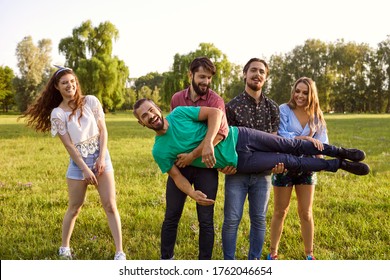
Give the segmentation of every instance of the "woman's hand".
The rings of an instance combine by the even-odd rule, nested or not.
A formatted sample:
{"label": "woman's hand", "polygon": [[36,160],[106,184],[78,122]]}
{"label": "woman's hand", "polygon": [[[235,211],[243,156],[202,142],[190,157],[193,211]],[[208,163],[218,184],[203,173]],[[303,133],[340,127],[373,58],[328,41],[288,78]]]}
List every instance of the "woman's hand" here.
{"label": "woman's hand", "polygon": [[98,186],[98,182],[96,177],[94,173],[88,168],[86,168],[86,169],[81,172],[83,172],[84,180],[87,184],[88,185],[93,185]]}
{"label": "woman's hand", "polygon": [[323,151],[324,149],[323,143],[317,139],[311,137],[307,137],[306,140],[307,140],[313,143],[313,144],[319,151]]}
{"label": "woman's hand", "polygon": [[279,163],[272,169],[272,173],[275,174],[279,174],[283,173],[287,171],[284,166],[284,163]]}
{"label": "woman's hand", "polygon": [[99,176],[103,173],[104,173],[106,165],[105,161],[102,157],[98,157],[94,165],[94,168],[93,169],[97,175],[98,176]]}

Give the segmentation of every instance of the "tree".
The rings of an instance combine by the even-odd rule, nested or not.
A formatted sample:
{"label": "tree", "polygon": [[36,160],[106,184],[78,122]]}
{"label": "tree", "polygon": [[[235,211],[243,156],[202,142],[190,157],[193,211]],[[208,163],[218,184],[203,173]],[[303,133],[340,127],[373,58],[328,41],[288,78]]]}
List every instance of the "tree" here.
{"label": "tree", "polygon": [[377,86],[380,88],[378,88],[381,92],[379,93],[382,98],[383,95],[384,102],[388,103],[383,105],[386,107],[385,111],[386,113],[390,113],[390,35],[388,35],[386,40],[383,41],[378,44],[377,57],[380,68],[379,70],[381,74],[382,72],[383,81],[382,79],[383,84]]}
{"label": "tree", "polygon": [[14,96],[12,80],[14,79],[14,73],[12,69],[7,66],[4,67],[0,66],[0,103],[3,109],[3,112],[8,112],[10,105],[12,105]]}
{"label": "tree", "polygon": [[367,98],[366,91],[368,87],[369,65],[370,55],[370,49],[367,44],[358,44],[351,42],[345,43],[342,39],[335,44],[330,56],[332,65],[336,70],[336,76],[333,91],[335,97],[334,102],[335,110],[341,112],[362,112],[366,111]]}
{"label": "tree", "polygon": [[60,41],[59,48],[60,53],[64,54],[66,59],[66,66],[72,68],[78,76],[84,93],[97,96],[100,100],[105,111],[114,110],[121,107],[125,101],[126,91],[126,82],[129,75],[129,71],[125,63],[116,56],[112,56],[113,40],[117,40],[119,36],[119,32],[113,24],[109,22],[100,23],[97,27],[93,27],[92,22],[89,20],[82,23],[80,27],[73,29],[72,36],[65,38]]}
{"label": "tree", "polygon": [[271,95],[276,102],[281,103],[287,102],[290,98],[291,88],[295,81],[301,77],[305,76],[314,80],[317,86],[321,108],[325,111],[330,111],[330,86],[332,79],[332,72],[329,61],[329,45],[319,40],[310,39],[305,41],[304,45],[297,46],[290,52],[285,55],[275,55],[271,57],[270,65],[271,71],[270,79],[272,84],[271,91]]}
{"label": "tree", "polygon": [[161,97],[160,99],[159,91],[157,87],[156,86],[154,90],[152,90],[147,86],[142,86],[140,90],[138,92],[138,99],[145,98],[151,99],[155,104],[159,105],[160,103]]}
{"label": "tree", "polygon": [[200,43],[198,49],[193,52],[183,55],[177,54],[174,56],[174,60],[171,71],[164,73],[164,81],[162,87],[162,101],[166,104],[170,104],[171,97],[176,92],[188,86],[189,86],[189,66],[193,59],[200,56],[206,56],[215,64],[217,72],[213,77],[213,81],[210,87],[214,90],[222,96],[223,96],[227,85],[230,81],[231,77],[232,65],[228,60],[226,55],[224,54],[211,43]]}
{"label": "tree", "polygon": [[50,62],[51,64],[51,40],[47,39],[43,39],[39,41],[37,46],[35,46],[31,36],[26,36],[22,41],[18,43],[16,50],[16,56],[18,61],[17,65],[22,76],[15,78],[14,84],[16,92],[15,96],[15,100],[20,110],[22,111],[26,110],[28,105],[33,101],[41,88],[46,83],[51,71]]}
{"label": "tree", "polygon": [[242,70],[242,66],[232,64],[232,70],[229,82],[226,86],[223,97],[226,103],[228,102],[243,91],[245,87],[245,84],[243,80]]}
{"label": "tree", "polygon": [[163,83],[164,78],[163,74],[159,74],[158,72],[151,72],[143,76],[142,76],[136,79],[134,84],[135,86],[135,90],[138,91],[140,90],[142,86],[147,86],[152,89],[156,87],[161,88]]}

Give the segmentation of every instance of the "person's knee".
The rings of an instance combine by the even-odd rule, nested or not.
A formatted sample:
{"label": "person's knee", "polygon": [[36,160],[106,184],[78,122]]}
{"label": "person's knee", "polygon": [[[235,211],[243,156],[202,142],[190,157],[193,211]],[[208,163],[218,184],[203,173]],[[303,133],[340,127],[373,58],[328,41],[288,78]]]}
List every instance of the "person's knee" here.
{"label": "person's knee", "polygon": [[69,205],[68,209],[67,211],[69,215],[73,217],[77,217],[79,214],[81,210],[83,204],[79,204],[75,205]]}
{"label": "person's knee", "polygon": [[313,217],[312,212],[309,208],[308,210],[300,210],[299,213],[300,220],[304,222],[308,222],[312,221]]}
{"label": "person's knee", "polygon": [[111,213],[109,214],[115,213],[117,212],[117,208],[116,203],[115,201],[103,201],[102,203],[103,207],[106,212],[107,213]]}
{"label": "person's knee", "polygon": [[288,213],[289,209],[288,206],[287,208],[283,208],[277,209],[275,208],[273,215],[273,217],[278,219],[283,220],[285,219]]}

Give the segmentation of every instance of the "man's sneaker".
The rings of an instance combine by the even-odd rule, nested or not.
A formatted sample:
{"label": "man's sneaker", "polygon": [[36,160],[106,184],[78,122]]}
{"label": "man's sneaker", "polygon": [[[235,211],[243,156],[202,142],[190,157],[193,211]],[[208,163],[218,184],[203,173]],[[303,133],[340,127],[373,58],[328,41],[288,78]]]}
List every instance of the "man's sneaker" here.
{"label": "man's sneaker", "polygon": [[307,255],[306,258],[306,260],[316,260],[316,258],[312,255]]}
{"label": "man's sneaker", "polygon": [[266,259],[269,260],[278,260],[278,256],[276,255],[272,256],[270,252],[269,254],[268,254]]}
{"label": "man's sneaker", "polygon": [[68,260],[72,260],[72,256],[71,251],[69,247],[60,247],[59,250],[59,256],[61,259]]}
{"label": "man's sneaker", "polygon": [[366,155],[364,151],[357,149],[349,149],[341,147],[338,150],[338,155],[336,156],[342,159],[347,159],[356,162],[362,161],[364,160]]}
{"label": "man's sneaker", "polygon": [[126,256],[124,252],[120,251],[121,252],[117,252],[114,257],[114,260],[126,260]]}
{"label": "man's sneaker", "polygon": [[368,165],[364,163],[360,162],[353,162],[345,160],[341,160],[340,166],[340,170],[341,169],[356,175],[367,175],[370,171],[370,169]]}

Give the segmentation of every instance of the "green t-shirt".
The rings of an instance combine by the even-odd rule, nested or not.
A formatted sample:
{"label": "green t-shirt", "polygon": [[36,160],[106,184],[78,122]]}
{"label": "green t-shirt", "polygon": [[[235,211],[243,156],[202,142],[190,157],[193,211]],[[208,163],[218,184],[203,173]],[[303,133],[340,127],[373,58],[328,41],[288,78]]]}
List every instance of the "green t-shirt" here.
{"label": "green t-shirt", "polygon": [[[203,140],[207,132],[207,123],[199,121],[198,118],[200,110],[200,107],[185,106],[178,106],[166,118],[168,121],[169,125],[168,129],[164,135],[157,135],[155,138],[155,143],[152,152],[154,158],[162,172],[165,173],[169,171],[173,166],[178,154],[184,153],[188,153],[195,149]],[[214,151],[217,162],[214,168],[222,168],[226,166],[237,166],[238,154],[237,156],[236,147],[238,132],[237,127],[229,127],[229,135],[215,147]],[[201,161],[201,156],[200,158],[195,159],[191,165],[198,167],[207,168]]]}

